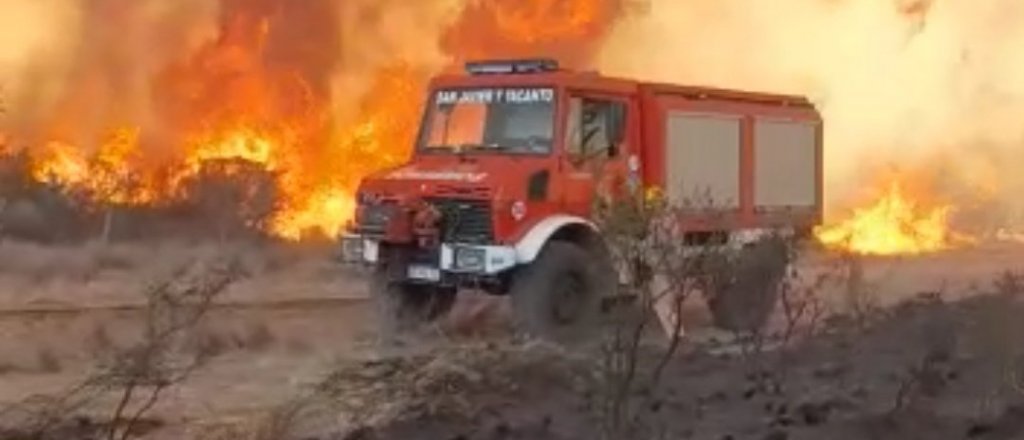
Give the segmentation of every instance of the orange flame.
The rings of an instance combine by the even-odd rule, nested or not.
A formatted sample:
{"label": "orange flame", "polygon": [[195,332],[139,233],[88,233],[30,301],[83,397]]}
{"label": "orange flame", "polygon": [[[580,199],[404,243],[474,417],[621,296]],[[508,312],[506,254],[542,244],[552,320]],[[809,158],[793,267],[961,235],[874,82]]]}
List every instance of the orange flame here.
{"label": "orange flame", "polygon": [[866,255],[896,255],[929,253],[949,249],[970,239],[963,235],[952,231],[949,222],[953,207],[947,204],[927,206],[913,200],[899,182],[890,183],[880,197],[869,206],[854,210],[850,218],[819,228],[815,234],[818,240],[828,248]]}
{"label": "orange flame", "polygon": [[[121,123],[107,128],[111,135],[90,148],[71,141],[53,141],[29,150],[32,179],[54,184],[99,206],[109,204],[147,207],[175,203],[191,196],[185,186],[214,163],[239,161],[255,165],[272,176],[276,203],[272,215],[261,227],[274,236],[289,240],[336,235],[354,212],[353,191],[363,176],[406,159],[412,146],[427,77],[435,71],[394,59],[381,65],[368,90],[352,98],[358,109],[356,118],[335,121],[332,96],[324,83],[340,62],[322,53],[307,54],[290,48],[284,56],[273,38],[286,38],[289,30],[276,34],[277,26],[292,24],[281,18],[285,0],[262,0],[256,3],[224,1],[219,33],[187,55],[163,67],[151,80],[160,134],[147,133],[147,128]],[[499,0],[469,3],[439,36],[438,44],[454,63],[478,57],[557,56],[566,64],[579,66],[593,53],[601,33],[607,31],[614,18],[618,1]],[[53,116],[62,129],[45,132],[80,134],[74,117],[63,113]],[[88,85],[62,99],[72,103],[88,102]],[[231,177],[229,166],[216,171]],[[304,31],[303,45],[314,35]],[[331,34],[328,29],[315,35]]]}

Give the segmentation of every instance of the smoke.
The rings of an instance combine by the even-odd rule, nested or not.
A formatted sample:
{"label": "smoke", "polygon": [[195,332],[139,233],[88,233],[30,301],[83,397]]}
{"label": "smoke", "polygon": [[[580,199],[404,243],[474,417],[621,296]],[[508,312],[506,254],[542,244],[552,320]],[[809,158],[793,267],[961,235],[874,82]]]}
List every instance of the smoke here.
{"label": "smoke", "polygon": [[439,47],[438,37],[457,17],[467,0],[439,0],[410,2],[403,0],[348,0],[340,3],[337,11],[340,67],[335,73],[332,83],[334,100],[339,118],[349,119],[358,115],[358,108],[347,104],[370,91],[379,72],[401,65],[415,70],[424,77],[443,68],[450,58]]}
{"label": "smoke", "polygon": [[3,97],[6,108],[17,107],[31,112],[30,100],[51,100],[58,93],[61,85],[58,76],[69,67],[69,57],[72,52],[74,39],[69,37],[77,32],[79,18],[77,9],[64,7],[66,2],[59,0],[0,0],[0,16],[5,17],[5,25],[0,28],[0,84],[3,88]]}
{"label": "smoke", "polygon": [[863,187],[876,184],[864,169],[892,163],[911,168],[941,158],[947,171],[967,185],[995,188],[1002,203],[1013,204],[1024,181],[1011,165],[1024,157],[1024,76],[1024,4],[1015,0],[979,2],[944,0],[774,0],[755,2],[740,0],[652,0],[650,14],[620,21],[602,52],[601,65],[606,72],[659,80],[809,95],[823,112],[826,128],[826,173],[829,204],[842,203]]}
{"label": "smoke", "polygon": [[158,0],[102,0],[92,1],[42,0],[1,0],[0,12],[6,18],[4,29],[0,30],[0,73],[10,111],[2,124],[4,131],[14,133],[27,142],[38,142],[45,138],[57,138],[90,148],[102,131],[119,124],[151,128],[157,123],[152,107],[150,78],[169,61],[193,48],[211,33],[217,2],[190,0],[170,2]]}
{"label": "smoke", "polygon": [[20,145],[34,148],[56,139],[89,153],[107,140],[110,131],[121,127],[138,128],[144,148],[165,153],[180,149],[181,137],[205,124],[230,122],[245,114],[253,124],[289,124],[313,111],[327,111],[342,128],[357,123],[382,71],[407,65],[421,81],[441,68],[448,58],[438,47],[441,32],[461,11],[465,0],[436,0],[421,2],[358,0],[174,0],[0,0],[0,13],[8,20],[0,33],[0,80],[6,113],[0,120],[0,132],[13,136]]}
{"label": "smoke", "polygon": [[412,2],[401,0],[346,0],[339,3],[338,14],[341,34],[340,67],[334,82],[335,102],[343,103],[371,87],[379,72],[394,67],[396,63],[413,70],[424,80],[430,75],[450,68],[462,68],[459,63],[471,59],[549,56],[560,59],[564,66],[588,67],[615,17],[621,12],[621,0],[436,0]]}
{"label": "smoke", "polygon": [[523,1],[434,0],[418,2],[398,0],[179,0],[0,0],[0,12],[9,20],[0,33],[0,79],[10,111],[0,123],[0,132],[12,134],[25,145],[39,145],[56,139],[92,152],[113,127],[138,127],[146,145],[174,145],[180,133],[227,113],[261,113],[266,119],[309,109],[307,103],[296,103],[298,94],[328,105],[339,126],[346,127],[365,119],[366,100],[379,91],[382,73],[396,72],[421,86],[429,76],[468,58],[555,55],[568,65],[586,66],[619,10],[619,0]]}
{"label": "smoke", "polygon": [[466,4],[457,21],[449,27],[441,38],[442,47],[461,61],[466,59],[551,57],[558,59],[564,67],[579,69],[592,67],[593,57],[597,53],[613,23],[626,12],[627,0],[478,0]]}

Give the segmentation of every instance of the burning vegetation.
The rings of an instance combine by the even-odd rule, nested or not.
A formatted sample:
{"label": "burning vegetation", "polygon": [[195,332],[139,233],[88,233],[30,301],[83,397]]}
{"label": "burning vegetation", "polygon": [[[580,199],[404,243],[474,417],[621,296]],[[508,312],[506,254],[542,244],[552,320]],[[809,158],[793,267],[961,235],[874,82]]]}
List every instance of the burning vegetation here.
{"label": "burning vegetation", "polygon": [[846,204],[846,210],[833,212],[832,219],[815,231],[816,238],[827,248],[856,254],[882,256],[917,255],[953,250],[978,244],[985,240],[1005,240],[999,233],[1007,222],[1005,204],[1001,202],[998,191],[1001,185],[992,169],[973,163],[956,163],[954,158],[944,154],[936,154],[929,160],[923,160],[914,165],[884,170],[874,169],[866,174],[876,177],[857,198]]}
{"label": "burning vegetation", "polygon": [[965,240],[950,229],[950,217],[953,207],[949,205],[921,206],[902,187],[899,182],[891,182],[876,199],[874,203],[864,208],[855,208],[848,218],[819,229],[816,234],[818,240],[827,246],[860,254],[889,255],[918,254],[946,250]]}
{"label": "burning vegetation", "polygon": [[[211,32],[176,57],[146,69],[126,64],[127,72],[110,72],[116,66],[81,63],[81,72],[62,89],[54,115],[27,119],[14,108],[4,128],[11,133],[8,159],[19,153],[27,165],[23,170],[32,182],[50,186],[93,209],[107,207],[166,209],[202,200],[212,178],[235,183],[232,208],[265,212],[266,218],[249,215],[244,225],[292,241],[321,236],[335,236],[353,213],[353,193],[361,176],[405,160],[412,143],[426,79],[430,74],[478,56],[527,56],[540,52],[560,54],[575,66],[584,65],[615,13],[613,2],[502,1],[474,3],[454,10],[432,37],[440,43],[437,63],[384,53],[366,54],[365,44],[388,43],[386,35],[351,35],[340,27],[356,15],[373,34],[399,32],[392,10],[403,8],[386,2],[335,1],[221,0]],[[139,27],[156,26],[171,34],[186,34],[198,27],[197,23],[169,24],[168,11],[154,11],[153,2],[107,0],[90,4],[82,12],[84,22],[109,16],[145,37],[164,38],[158,31],[143,32]],[[149,61],[143,54],[131,53],[132,41],[91,41],[118,62]],[[116,107],[143,95],[145,118],[127,109],[108,108],[111,113],[97,116],[100,99]],[[139,74],[135,89],[111,90],[112,81]],[[399,44],[411,45],[415,36]]]}
{"label": "burning vegetation", "polygon": [[[405,160],[415,135],[425,83],[432,74],[458,68],[468,59],[539,56],[559,58],[561,65],[649,79],[808,94],[822,107],[827,123],[827,174],[835,187],[873,184],[873,196],[856,202],[829,200],[829,206],[850,208],[816,232],[827,247],[865,254],[917,254],[948,249],[976,241],[975,234],[958,229],[962,198],[936,201],[909,185],[906,176],[893,180],[855,175],[843,165],[874,154],[900,162],[927,156],[929,146],[982,140],[999,145],[1015,145],[1019,136],[985,125],[1007,120],[1024,92],[1024,84],[1009,79],[1014,66],[1004,63],[1017,44],[997,45],[987,32],[1024,15],[999,8],[942,5],[931,1],[852,2],[784,0],[765,8],[682,0],[434,0],[412,3],[396,0],[216,0],[101,0],[97,1],[11,0],[0,7],[16,23],[0,31],[0,79],[6,93],[0,140],[12,189],[39,185],[72,202],[76,213],[152,212],[229,210],[240,226],[289,241],[335,236],[353,214],[353,191],[362,176]],[[721,57],[716,54],[743,52],[753,40],[765,56]],[[916,152],[911,156],[873,147],[896,143]],[[828,28],[812,39],[794,30]],[[4,196],[9,206],[17,191],[6,187]]]}

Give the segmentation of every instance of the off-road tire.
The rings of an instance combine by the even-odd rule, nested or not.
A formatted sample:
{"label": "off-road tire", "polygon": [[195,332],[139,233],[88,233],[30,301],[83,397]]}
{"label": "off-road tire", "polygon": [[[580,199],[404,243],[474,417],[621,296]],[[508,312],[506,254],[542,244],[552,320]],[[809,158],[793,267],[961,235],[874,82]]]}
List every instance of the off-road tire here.
{"label": "off-road tire", "polygon": [[739,252],[734,260],[719,259],[711,268],[711,281],[707,287],[707,303],[714,325],[720,329],[737,332],[754,332],[763,330],[768,323],[775,309],[790,263],[790,252],[787,244],[782,238],[767,238],[751,244]]}
{"label": "off-road tire", "polygon": [[529,336],[557,343],[572,343],[584,341],[592,335],[600,313],[602,299],[614,293],[615,285],[614,269],[606,260],[571,242],[553,241],[546,244],[537,259],[514,274],[510,291],[516,329]]}
{"label": "off-road tire", "polygon": [[457,292],[455,288],[447,288],[434,285],[409,283],[405,278],[405,264],[400,261],[390,263],[383,263],[374,271],[370,283],[370,295],[375,306],[379,329],[385,338],[397,337],[420,329],[423,325],[434,321],[448,313],[452,308],[456,300]]}

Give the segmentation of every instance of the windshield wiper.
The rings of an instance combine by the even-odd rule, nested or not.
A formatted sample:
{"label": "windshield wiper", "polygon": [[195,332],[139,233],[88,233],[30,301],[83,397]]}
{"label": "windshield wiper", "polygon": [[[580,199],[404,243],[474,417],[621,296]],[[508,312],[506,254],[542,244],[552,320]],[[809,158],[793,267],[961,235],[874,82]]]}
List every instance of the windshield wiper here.
{"label": "windshield wiper", "polygon": [[431,150],[446,150],[459,153],[463,153],[475,151],[507,151],[513,147],[507,145],[497,144],[469,143],[461,143],[463,144],[447,145],[428,145],[424,147],[424,149]]}
{"label": "windshield wiper", "polygon": [[422,149],[427,150],[435,151],[436,150],[442,151],[447,150],[453,150],[456,148],[455,147],[451,145],[447,145],[440,144],[436,145],[426,145],[422,147]]}
{"label": "windshield wiper", "polygon": [[476,143],[478,144],[463,144],[459,146],[464,150],[470,150],[487,151],[491,150],[500,151],[505,151],[511,148],[507,145],[494,143],[488,144]]}

